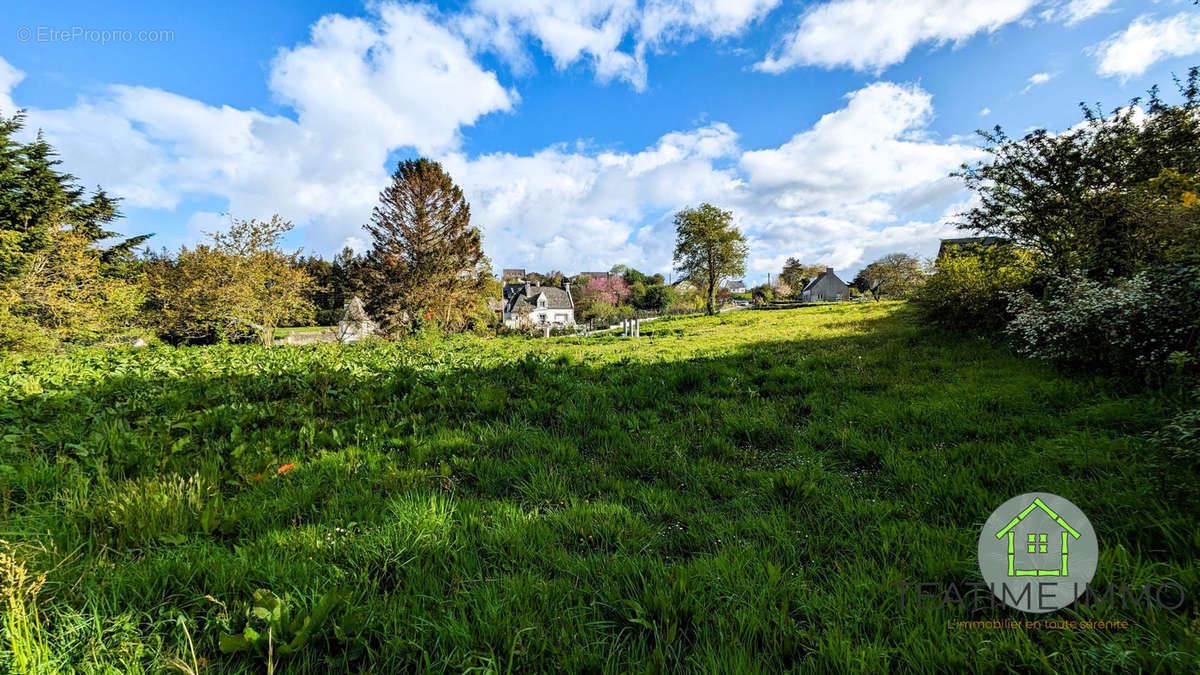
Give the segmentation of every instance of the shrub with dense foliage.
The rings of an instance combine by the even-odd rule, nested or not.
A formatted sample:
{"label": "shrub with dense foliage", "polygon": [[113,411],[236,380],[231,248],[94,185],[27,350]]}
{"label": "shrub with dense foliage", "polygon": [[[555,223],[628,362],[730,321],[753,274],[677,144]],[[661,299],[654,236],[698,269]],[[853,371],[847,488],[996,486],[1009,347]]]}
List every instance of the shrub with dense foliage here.
{"label": "shrub with dense foliage", "polygon": [[970,331],[996,332],[1002,329],[1010,318],[1007,294],[1025,288],[1033,279],[1037,267],[1035,253],[1010,245],[995,245],[984,247],[951,248],[934,263],[933,272],[915,294],[914,299],[926,312],[929,319],[942,325]]}
{"label": "shrub with dense foliage", "polygon": [[1194,353],[1200,310],[1195,309],[1200,272],[1200,69],[1193,68],[1179,85],[1180,103],[1168,103],[1153,88],[1144,106],[1139,99],[1107,116],[1086,107],[1084,123],[1056,135],[1040,129],[1021,138],[1010,138],[999,128],[983,133],[991,158],[958,173],[976,194],[977,204],[962,216],[961,228],[1002,236],[1013,245],[965,251],[938,259],[932,276],[917,297],[933,320],[966,328],[1008,333],[1019,351],[1063,365],[1148,376],[1162,368],[1168,354],[1179,351]]}
{"label": "shrub with dense foliage", "polygon": [[1200,286],[1186,269],[1173,273],[1141,272],[1128,279],[1106,284],[1080,276],[1053,278],[1040,298],[1021,290],[1010,296],[1008,312],[1012,317],[1005,330],[1015,350],[1019,353],[1075,369],[1120,372],[1127,374],[1160,373],[1167,369],[1171,355],[1193,348],[1200,319]]}
{"label": "shrub with dense foliage", "polygon": [[1046,267],[1059,274],[1079,273],[1100,281],[1126,277],[1166,259],[1165,251],[1188,241],[1193,248],[1200,244],[1200,229],[1194,219],[1188,227],[1166,226],[1164,219],[1177,209],[1159,198],[1171,185],[1180,186],[1200,174],[1200,69],[1194,68],[1180,85],[1180,103],[1168,103],[1153,88],[1145,102],[1135,98],[1130,105],[1106,115],[1086,107],[1084,123],[1056,135],[1040,129],[1021,138],[1010,138],[1000,128],[982,133],[990,159],[959,172],[979,203],[962,215],[962,228],[998,235],[1039,252]]}

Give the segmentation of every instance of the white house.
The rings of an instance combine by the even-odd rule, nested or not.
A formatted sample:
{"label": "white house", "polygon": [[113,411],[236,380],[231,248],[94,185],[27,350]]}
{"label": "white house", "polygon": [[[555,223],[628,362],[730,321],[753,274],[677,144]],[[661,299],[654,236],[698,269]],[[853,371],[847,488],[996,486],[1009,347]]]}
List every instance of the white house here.
{"label": "white house", "polygon": [[568,283],[564,281],[562,287],[532,285],[528,282],[517,284],[505,284],[504,289],[504,298],[503,321],[508,328],[516,328],[549,325],[555,327],[569,327],[575,325],[573,300]]}

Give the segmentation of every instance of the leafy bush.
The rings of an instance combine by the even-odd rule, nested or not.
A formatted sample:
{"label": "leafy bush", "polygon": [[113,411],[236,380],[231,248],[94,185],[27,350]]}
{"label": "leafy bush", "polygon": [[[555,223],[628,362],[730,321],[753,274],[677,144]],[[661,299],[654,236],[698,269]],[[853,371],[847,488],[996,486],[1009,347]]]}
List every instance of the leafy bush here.
{"label": "leafy bush", "polygon": [[1040,299],[1025,291],[1011,293],[1008,311],[1014,317],[1005,331],[1018,353],[1073,368],[1130,374],[1161,373],[1173,353],[1188,350],[1194,346],[1196,325],[1200,315],[1200,281],[1195,270],[1144,272],[1110,286],[1078,276],[1053,278],[1047,285],[1044,297]]}
{"label": "leafy bush", "polygon": [[914,299],[923,309],[928,319],[936,323],[959,329],[997,332],[1004,328],[1009,317],[1006,294],[1024,289],[1034,280],[1037,259],[1031,251],[1008,245],[995,245],[965,249],[951,248],[935,262],[934,271],[915,294]]}

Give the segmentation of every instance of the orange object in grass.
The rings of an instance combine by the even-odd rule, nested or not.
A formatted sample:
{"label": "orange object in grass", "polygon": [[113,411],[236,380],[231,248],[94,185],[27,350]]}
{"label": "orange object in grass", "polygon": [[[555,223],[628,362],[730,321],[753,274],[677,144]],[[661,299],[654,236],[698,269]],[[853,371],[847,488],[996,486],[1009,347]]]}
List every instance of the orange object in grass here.
{"label": "orange object in grass", "polygon": [[296,465],[293,463],[287,463],[287,464],[280,466],[277,471],[278,474],[282,474],[293,469]]}

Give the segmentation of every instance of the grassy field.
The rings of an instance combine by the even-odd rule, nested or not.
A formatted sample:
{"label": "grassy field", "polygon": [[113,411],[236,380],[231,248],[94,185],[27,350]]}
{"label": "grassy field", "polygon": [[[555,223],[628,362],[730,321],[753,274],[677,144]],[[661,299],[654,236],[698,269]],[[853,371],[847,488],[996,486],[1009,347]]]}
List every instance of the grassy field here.
{"label": "grassy field", "polygon": [[277,327],[274,332],[275,339],[283,339],[287,337],[289,333],[295,332],[300,333],[321,332],[327,330],[337,330],[337,326],[313,326],[291,327]]}
{"label": "grassy field", "polygon": [[[1176,405],[1169,394],[1129,394],[1104,379],[1067,378],[978,340],[923,329],[911,308],[896,303],[855,304],[646,323],[643,338],[483,339],[472,338],[267,349],[252,345],[79,352],[0,361],[0,573],[5,583],[0,670],[42,667],[42,672],[179,669],[218,672],[572,671],[595,672],[933,671],[1194,672],[1200,665],[1200,619],[1191,596],[1179,611],[1071,607],[1055,617],[1130,621],[1117,631],[947,630],[947,620],[972,617],[960,609],[901,608],[896,582],[975,582],[978,530],[992,510],[1017,493],[1049,490],[1077,503],[1096,527],[1102,548],[1095,584],[1173,581],[1200,591],[1200,503],[1194,470],[1173,463],[1145,439]],[[264,651],[221,652],[221,633],[242,636],[249,621]],[[250,612],[257,588],[272,591],[295,621],[264,595]],[[996,608],[974,618],[1026,618]]]}

